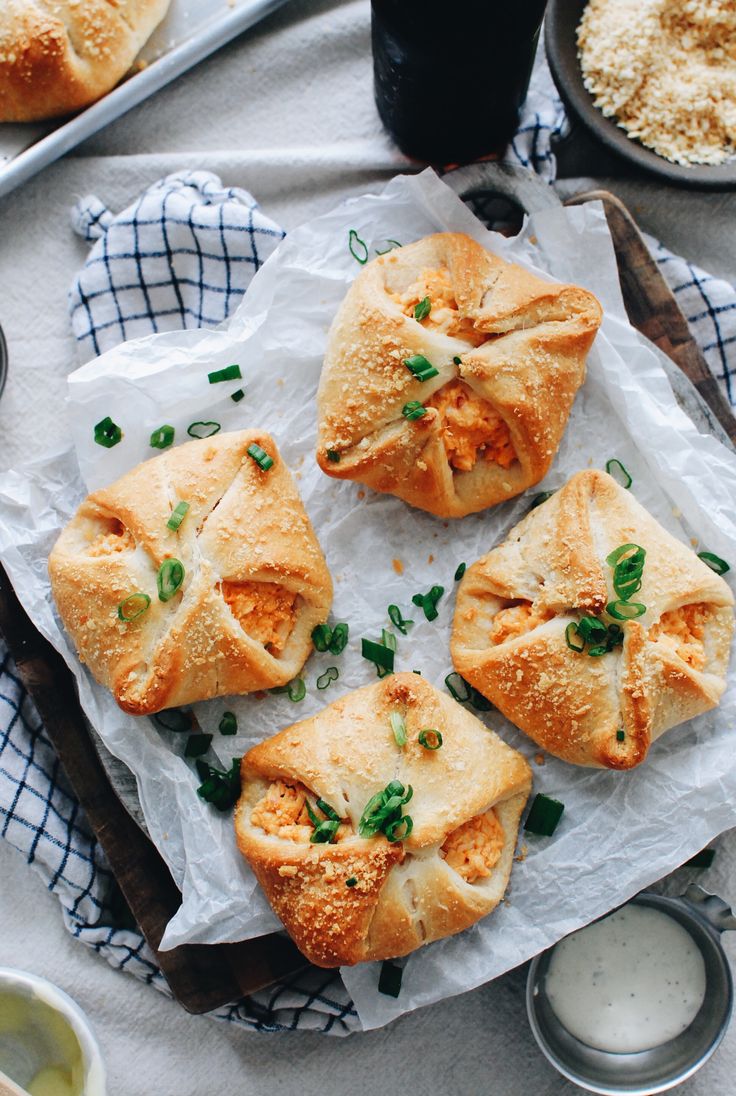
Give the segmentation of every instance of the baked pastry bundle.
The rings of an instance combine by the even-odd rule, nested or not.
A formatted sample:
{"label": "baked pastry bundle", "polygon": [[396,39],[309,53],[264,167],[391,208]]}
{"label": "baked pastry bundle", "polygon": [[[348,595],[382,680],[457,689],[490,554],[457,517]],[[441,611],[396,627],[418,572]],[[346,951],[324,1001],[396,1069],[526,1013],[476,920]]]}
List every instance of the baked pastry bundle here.
{"label": "baked pastry bundle", "polygon": [[123,710],[139,715],[224,694],[239,694],[284,685],[298,675],[312,648],[311,631],[328,617],[333,589],[326,563],[289,472],[268,433],[250,430],[191,441],[137,466],[110,486],[89,495],[60,536],[48,560],[52,590],[60,616],[80,655],[98,681],[108,687]]}
{"label": "baked pastry bundle", "polygon": [[237,840],[271,904],[300,949],[311,962],[326,967],[404,955],[426,943],[462,931],[495,908],[503,896],[509,878],[520,818],[531,786],[528,763],[470,713],[415,674],[400,673],[346,694],[311,718],[297,723],[251,749],[241,761],[242,793],[234,815]]}
{"label": "baked pastry bundle", "polygon": [[442,517],[460,517],[506,500],[543,479],[558,448],[577,391],[584,379],[586,357],[602,318],[596,297],[580,287],[545,281],[491,253],[465,234],[441,233],[391,251],[367,263],[350,288],[331,327],[318,395],[319,430],[317,456],[321,469],[332,476],[361,482]]}
{"label": "baked pastry bundle", "polygon": [[592,470],[579,473],[510,531],[505,541],[467,569],[458,591],[451,646],[455,669],[537,743],[560,758],[581,765],[628,769],[643,761],[652,742],[665,731],[716,706],[724,690],[733,628],[733,596],[727,584],[687,547],[664,530],[631,495],[606,473]]}
{"label": "baked pastry bundle", "polygon": [[85,107],[112,89],[130,68],[138,53],[167,12],[170,0],[4,0],[0,5],[0,122],[28,122],[57,117]]}

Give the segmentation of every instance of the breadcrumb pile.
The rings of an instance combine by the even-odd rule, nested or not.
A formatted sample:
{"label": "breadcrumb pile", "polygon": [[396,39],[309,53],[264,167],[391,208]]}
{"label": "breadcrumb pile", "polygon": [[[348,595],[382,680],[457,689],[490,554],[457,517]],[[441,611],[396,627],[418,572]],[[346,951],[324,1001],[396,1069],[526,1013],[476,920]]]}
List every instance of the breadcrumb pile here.
{"label": "breadcrumb pile", "polygon": [[578,28],[578,46],[584,84],[605,116],[613,118],[629,135],[672,162],[683,164],[721,164],[736,154],[736,0],[589,0]]}

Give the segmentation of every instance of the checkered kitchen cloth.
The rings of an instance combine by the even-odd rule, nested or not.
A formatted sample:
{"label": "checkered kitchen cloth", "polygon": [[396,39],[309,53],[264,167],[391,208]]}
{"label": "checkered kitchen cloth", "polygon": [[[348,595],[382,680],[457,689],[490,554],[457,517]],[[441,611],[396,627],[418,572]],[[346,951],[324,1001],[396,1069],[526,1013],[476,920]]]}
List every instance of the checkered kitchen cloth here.
{"label": "checkered kitchen cloth", "polygon": [[[284,234],[243,190],[225,188],[211,173],[198,171],[177,173],[153,185],[131,207],[115,217],[97,197],[80,200],[73,213],[74,228],[95,244],[70,293],[72,327],[85,360],[128,338],[174,328],[208,326],[222,322],[237,305],[253,275]],[[102,852],[82,815],[39,719],[18,678],[11,660],[0,646],[0,832],[33,864],[59,899],[68,930],[111,962],[168,993],[166,984],[140,933],[121,919],[121,901]],[[243,1000],[214,1015],[256,1030],[269,1031],[310,1028],[342,1035],[359,1027],[359,1021],[339,976],[314,971]],[[695,337],[733,406],[736,402],[736,293],[731,285],[713,278],[650,240],[653,253],[689,321]],[[561,131],[566,119],[545,70],[535,75],[522,124],[509,157],[552,181],[556,170],[550,140]]]}

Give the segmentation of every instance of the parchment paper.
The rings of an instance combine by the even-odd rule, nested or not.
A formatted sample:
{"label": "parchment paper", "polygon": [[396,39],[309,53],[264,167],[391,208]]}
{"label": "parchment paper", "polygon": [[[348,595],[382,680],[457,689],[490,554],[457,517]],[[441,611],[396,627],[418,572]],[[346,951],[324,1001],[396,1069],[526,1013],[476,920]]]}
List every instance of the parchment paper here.
{"label": "parchment paper", "polygon": [[[499,540],[538,490],[560,486],[573,472],[617,456],[632,473],[634,495],[674,534],[736,562],[736,457],[712,437],[700,435],[676,404],[654,349],[626,323],[606,220],[598,204],[545,212],[532,218],[513,242],[487,231],[431,171],[394,179],[381,194],[355,199],[292,232],[259,272],[226,330],[170,333],[125,344],[78,370],[69,378],[68,422],[76,449],[45,456],[0,480],[0,556],[28,613],[74,670],[85,710],[109,748],[134,771],[148,828],[183,893],[183,904],[165,932],[164,946],[239,940],[273,930],[279,925],[234,844],[231,821],[197,799],[194,765],[182,757],[186,736],[164,731],[151,720],[126,716],[78,663],[51,604],[45,560],[58,532],[84,494],[154,454],[147,439],[164,421],[176,427],[178,443],[194,420],[217,420],[226,429],[256,426],[271,430],[297,481],[335,581],[334,619],[350,622],[351,642],[342,657],[314,654],[304,669],[308,697],[294,705],[284,696],[223,698],[195,706],[203,730],[215,733],[210,760],[224,763],[294,720],[306,717],[350,689],[375,680],[374,668],[360,657],[360,636],[379,637],[391,602],[417,622],[408,637],[399,636],[396,669],[418,669],[440,689],[448,672],[455,569],[460,561],[472,562]],[[606,313],[554,467],[544,483],[510,504],[451,523],[433,518],[395,499],[325,477],[313,462],[316,429],[314,400],[328,327],[347,286],[360,268],[348,250],[349,229],[355,229],[373,252],[439,230],[464,230],[492,250],[547,275],[585,285],[599,296]],[[718,710],[667,733],[638,770],[623,774],[575,768],[549,757],[540,766],[537,748],[494,711],[481,718],[533,761],[534,789],[559,797],[567,809],[553,838],[522,837],[527,856],[515,866],[505,904],[469,931],[422,949],[407,960],[399,999],[377,994],[378,963],[342,971],[365,1028],[376,1027],[409,1010],[473,987],[513,967],[673,869],[736,821],[736,772],[732,749],[736,688],[731,683]],[[411,603],[411,594],[444,585],[438,621],[428,623]],[[107,451],[94,444],[92,426],[109,414],[125,431],[122,443]],[[238,361],[245,380],[209,385],[207,371]],[[222,738],[216,728],[225,709],[238,715],[238,738]],[[321,693],[314,682],[329,664],[339,664],[340,680]],[[234,404],[229,395],[243,385],[247,397]]]}

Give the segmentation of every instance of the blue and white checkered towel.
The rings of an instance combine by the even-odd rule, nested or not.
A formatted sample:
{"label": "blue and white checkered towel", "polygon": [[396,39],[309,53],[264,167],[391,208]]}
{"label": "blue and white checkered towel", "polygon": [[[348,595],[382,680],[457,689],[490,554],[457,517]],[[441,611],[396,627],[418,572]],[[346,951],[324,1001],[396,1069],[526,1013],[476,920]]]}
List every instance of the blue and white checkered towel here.
{"label": "blue and white checkered towel", "polygon": [[[95,244],[70,293],[72,326],[85,360],[131,337],[175,328],[209,326],[222,322],[237,305],[253,275],[284,234],[260,211],[254,199],[242,189],[224,188],[214,174],[198,171],[178,173],[152,185],[131,207],[115,217],[96,197],[83,198],[72,213],[75,229]],[[0,643],[0,832],[34,865],[58,899],[69,931],[112,963],[168,993],[166,983],[140,933],[121,922],[119,895],[103,855],[60,768],[52,747],[6,653]],[[650,240],[653,253],[713,371],[734,406],[736,402],[736,293],[733,287],[708,275]],[[216,1016],[262,1031],[309,1028],[343,1034],[360,1026],[352,1004],[338,976],[314,971],[220,1010]],[[532,86],[522,125],[508,155],[552,182],[556,169],[550,141],[565,125],[562,107],[544,73]]]}

